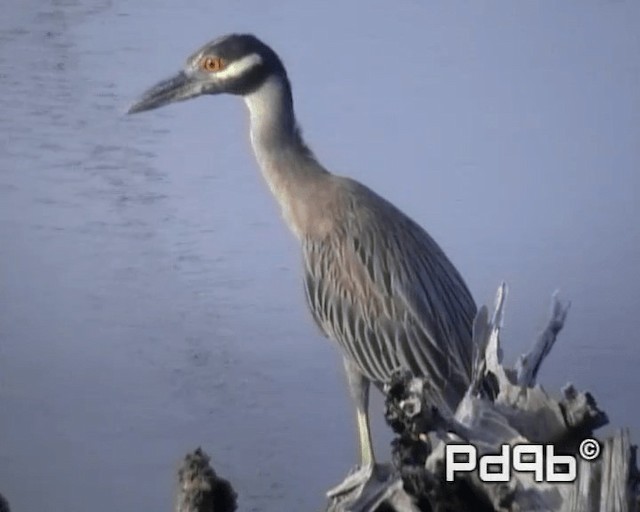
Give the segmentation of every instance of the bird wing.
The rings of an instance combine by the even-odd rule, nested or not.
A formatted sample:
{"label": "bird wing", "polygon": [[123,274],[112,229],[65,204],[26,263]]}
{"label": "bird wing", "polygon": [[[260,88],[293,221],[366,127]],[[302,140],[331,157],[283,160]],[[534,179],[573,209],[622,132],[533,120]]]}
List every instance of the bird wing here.
{"label": "bird wing", "polygon": [[325,334],[339,343],[347,355],[365,376],[374,382],[388,382],[394,370],[407,369],[417,376],[428,377],[447,403],[460,399],[468,386],[471,372],[471,332],[476,306],[461,276],[434,240],[418,225],[392,205],[365,187],[358,184],[357,194],[349,194],[348,204],[328,235],[321,239],[305,239],[303,245],[305,264],[305,287],[308,303],[317,324]]}

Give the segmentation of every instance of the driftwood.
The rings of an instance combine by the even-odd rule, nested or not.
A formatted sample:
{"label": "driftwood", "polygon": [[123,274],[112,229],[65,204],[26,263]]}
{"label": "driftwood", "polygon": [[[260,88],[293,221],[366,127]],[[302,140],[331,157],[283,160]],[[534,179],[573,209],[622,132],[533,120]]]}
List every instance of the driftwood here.
{"label": "driftwood", "polygon": [[[507,287],[503,284],[498,291],[494,312],[490,319],[486,306],[480,309],[474,323],[474,366],[472,382],[467,393],[453,416],[447,417],[429,402],[428,382],[402,374],[387,388],[386,409],[387,420],[398,436],[393,443],[393,466],[397,479],[382,502],[371,506],[357,496],[347,496],[329,503],[327,512],[422,511],[472,511],[631,512],[639,510],[639,480],[635,457],[635,447],[631,446],[628,430],[620,430],[610,439],[589,441],[591,449],[599,449],[599,456],[590,462],[579,456],[582,440],[593,438],[593,431],[609,422],[588,392],[578,392],[571,384],[565,387],[559,400],[552,398],[535,382],[538,372],[564,324],[569,306],[561,303],[554,294],[549,322],[527,354],[520,357],[512,370],[503,366],[500,336]],[[576,478],[572,483],[548,483],[535,481],[531,472],[511,471],[509,482],[481,482],[477,471],[459,474],[449,484],[445,479],[445,446],[460,443],[476,446],[478,456],[501,454],[504,444],[509,454],[514,446],[537,444],[552,445],[555,455],[576,455]]]}
{"label": "driftwood", "polygon": [[[429,402],[428,381],[400,374],[386,389],[386,419],[397,435],[392,444],[393,455],[384,492],[374,496],[342,495],[329,501],[325,512],[494,512],[498,511],[601,512],[640,512],[640,480],[635,457],[635,446],[631,445],[628,431],[620,430],[612,437],[598,441],[600,455],[591,462],[576,456],[577,477],[574,482],[560,483],[535,482],[533,473],[512,471],[508,482],[486,483],[480,480],[477,470],[458,474],[453,482],[445,482],[445,446],[467,442],[476,447],[478,455],[500,454],[503,444],[511,447],[533,443],[552,445],[556,455],[579,454],[580,443],[609,421],[590,393],[577,391],[571,384],[564,388],[559,399],[552,398],[535,382],[543,360],[547,356],[564,324],[569,307],[554,295],[549,321],[529,352],[519,358],[514,368],[503,366],[500,336],[507,287],[503,284],[498,291],[494,312],[490,318],[487,307],[480,308],[474,324],[474,370],[470,388],[453,416],[446,416]],[[234,512],[236,495],[227,482],[218,478],[208,464],[209,458],[200,449],[187,456],[179,474],[180,483],[176,512]],[[215,493],[222,490],[223,498],[206,497]]]}

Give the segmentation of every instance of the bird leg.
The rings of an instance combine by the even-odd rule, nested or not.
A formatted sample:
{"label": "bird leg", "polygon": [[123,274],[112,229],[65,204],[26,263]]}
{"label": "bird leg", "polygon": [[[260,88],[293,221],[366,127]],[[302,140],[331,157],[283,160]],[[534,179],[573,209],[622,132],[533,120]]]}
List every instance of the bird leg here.
{"label": "bird leg", "polygon": [[[378,510],[381,504],[385,502],[389,504],[393,510],[403,510],[409,512],[419,512],[413,505],[412,499],[405,493],[401,477],[390,464],[380,464],[375,462],[371,443],[368,419],[368,412],[358,407],[357,412],[360,452],[360,464],[353,469],[342,483],[326,492],[331,501],[331,503],[326,512],[373,512]],[[402,505],[396,507],[396,503]]]}
{"label": "bird leg", "polygon": [[350,495],[356,499],[362,498],[368,502],[375,501],[387,493],[389,484],[393,481],[393,472],[389,466],[376,463],[372,446],[368,412],[370,383],[346,357],[344,363],[351,395],[355,403],[360,455],[360,465],[353,469],[342,483],[326,492],[329,498],[346,497]]}
{"label": "bird leg", "polygon": [[376,467],[371,440],[367,411],[357,406],[356,414],[358,431],[360,454],[360,462],[348,475],[342,483],[326,492],[328,497],[335,497],[339,495],[348,493],[361,486],[374,477]]}

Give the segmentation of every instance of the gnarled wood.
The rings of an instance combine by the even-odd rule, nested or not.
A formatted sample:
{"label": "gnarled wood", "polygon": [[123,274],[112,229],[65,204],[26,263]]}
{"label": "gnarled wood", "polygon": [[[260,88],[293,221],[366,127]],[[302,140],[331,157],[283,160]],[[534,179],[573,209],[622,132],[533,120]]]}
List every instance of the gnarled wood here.
{"label": "gnarled wood", "polygon": [[[575,389],[573,385],[566,386],[558,398],[552,398],[536,381],[539,370],[564,325],[569,307],[554,294],[548,324],[538,337],[530,351],[519,359],[513,369],[503,365],[500,335],[507,291],[503,283],[498,290],[494,310],[490,316],[487,307],[480,308],[474,323],[474,368],[469,389],[453,415],[448,416],[434,406],[429,394],[429,381],[399,374],[386,389],[386,419],[397,435],[392,444],[393,459],[385,478],[386,486],[371,494],[354,492],[330,499],[325,512],[507,512],[541,511],[558,512],[639,512],[640,482],[635,450],[627,430],[619,430],[613,436],[599,441],[601,452],[597,459],[590,462],[578,458],[576,482],[558,484],[535,482],[531,473],[512,471],[510,482],[489,484],[481,481],[476,472],[466,473],[449,484],[445,480],[444,449],[448,443],[472,443],[480,454],[498,454],[503,444],[553,444],[557,454],[576,454],[581,441],[608,422],[606,414],[599,409],[592,395]],[[180,484],[176,512],[232,512],[235,508],[235,493],[226,480],[219,479],[209,464],[209,457],[199,449],[187,456],[179,473]]]}
{"label": "gnarled wood", "polygon": [[[478,455],[499,454],[502,444],[553,444],[557,454],[576,454],[580,442],[609,421],[606,414],[598,408],[591,394],[577,391],[571,384],[564,389],[559,399],[552,398],[536,381],[539,370],[564,325],[569,307],[554,294],[548,323],[528,353],[518,359],[514,369],[503,365],[500,335],[507,291],[503,283],[498,290],[494,311],[490,318],[487,307],[481,307],[474,322],[474,365],[472,383],[453,417],[445,417],[430,402],[428,382],[407,375],[399,376],[387,390],[387,419],[398,435],[394,442],[395,470],[404,483],[405,490],[419,510],[458,510],[584,512],[630,512],[638,510],[638,476],[633,448],[627,431],[620,431],[612,437],[600,442],[600,458],[590,462],[579,459],[576,482],[559,484],[535,482],[532,474],[512,471],[510,482],[502,484],[481,482],[476,472],[465,474],[452,483],[445,483],[444,466],[444,449],[448,443],[471,443],[478,449]],[[403,512],[415,509],[389,500],[381,507],[358,507],[330,503],[330,511],[377,512],[381,510]]]}

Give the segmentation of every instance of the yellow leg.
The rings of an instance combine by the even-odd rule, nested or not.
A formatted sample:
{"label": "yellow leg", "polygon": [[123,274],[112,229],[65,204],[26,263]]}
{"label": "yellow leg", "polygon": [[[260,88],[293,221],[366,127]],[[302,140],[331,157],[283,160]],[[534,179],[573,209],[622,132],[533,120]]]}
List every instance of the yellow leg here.
{"label": "yellow leg", "polygon": [[376,464],[372,445],[368,411],[370,382],[345,358],[345,366],[350,390],[356,409],[356,418],[359,442],[359,467],[350,473],[342,483],[327,492],[328,497],[332,498],[350,493],[354,493],[366,500],[382,496],[388,489],[393,473],[387,468],[381,468]]}
{"label": "yellow leg", "polygon": [[362,467],[371,465],[375,462],[372,445],[368,413],[370,383],[350,360],[345,357],[344,363],[350,394],[353,400],[356,410],[356,416],[360,453],[360,464]]}
{"label": "yellow leg", "polygon": [[359,438],[360,454],[360,463],[362,467],[374,464],[375,460],[372,444],[370,430],[368,415],[368,411],[357,406],[357,425]]}

